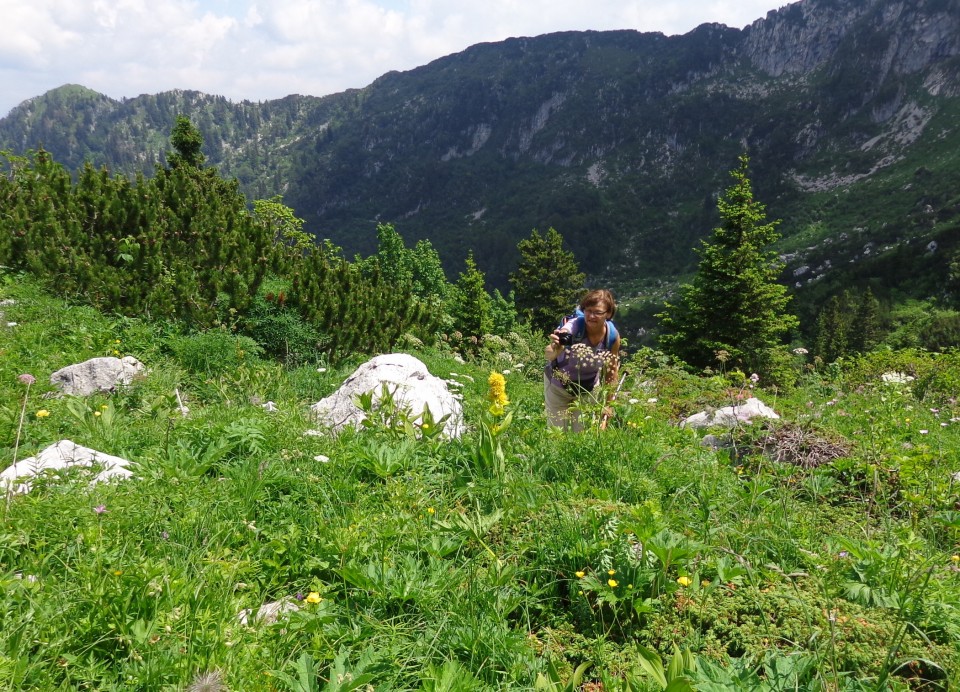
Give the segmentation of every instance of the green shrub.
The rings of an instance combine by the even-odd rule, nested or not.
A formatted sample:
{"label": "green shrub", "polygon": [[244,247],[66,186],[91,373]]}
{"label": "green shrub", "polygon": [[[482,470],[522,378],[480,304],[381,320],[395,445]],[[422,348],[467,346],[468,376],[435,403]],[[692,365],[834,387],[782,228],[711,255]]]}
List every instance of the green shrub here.
{"label": "green shrub", "polygon": [[206,377],[222,374],[236,369],[241,365],[256,361],[262,353],[261,347],[251,337],[236,335],[221,328],[198,333],[170,338],[167,343],[168,347],[184,368]]}

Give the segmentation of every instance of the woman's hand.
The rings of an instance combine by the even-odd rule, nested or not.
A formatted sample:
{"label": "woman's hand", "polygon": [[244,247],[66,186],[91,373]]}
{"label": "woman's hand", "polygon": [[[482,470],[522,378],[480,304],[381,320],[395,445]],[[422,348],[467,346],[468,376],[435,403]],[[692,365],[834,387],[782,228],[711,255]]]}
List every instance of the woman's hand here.
{"label": "woman's hand", "polygon": [[563,352],[564,348],[562,344],[560,344],[558,334],[555,332],[549,335],[550,342],[545,350],[545,358],[549,361],[556,360]]}

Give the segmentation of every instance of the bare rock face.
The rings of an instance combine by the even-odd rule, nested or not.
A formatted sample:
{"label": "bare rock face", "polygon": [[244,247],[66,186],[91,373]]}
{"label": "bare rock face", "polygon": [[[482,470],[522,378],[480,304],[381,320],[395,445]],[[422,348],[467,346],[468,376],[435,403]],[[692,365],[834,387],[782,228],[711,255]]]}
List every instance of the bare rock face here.
{"label": "bare rock face", "polygon": [[119,386],[131,384],[135,377],[143,373],[145,369],[143,364],[131,355],[122,358],[108,357],[97,357],[81,363],[68,366],[53,373],[50,378],[51,384],[58,387],[66,394],[76,396],[87,396],[99,392],[112,392]]}
{"label": "bare rock face", "polygon": [[31,480],[44,472],[78,467],[96,469],[97,473],[91,478],[94,483],[113,478],[127,479],[133,475],[129,468],[130,461],[78,445],[70,440],[62,440],[42,450],[36,457],[27,458],[15,463],[0,473],[0,488],[7,493],[28,493],[32,487]]}
{"label": "bare rock face", "polygon": [[449,416],[444,425],[444,437],[459,438],[465,430],[462,407],[456,396],[449,391],[446,381],[430,374],[424,364],[414,357],[406,354],[388,354],[375,357],[358,368],[341,386],[334,394],[321,400],[311,407],[312,412],[324,428],[336,432],[347,426],[360,427],[367,414],[357,405],[357,399],[361,394],[372,393],[372,404],[375,410],[381,405],[383,385],[391,392],[397,410],[406,410],[411,417],[418,418],[427,406],[435,422],[445,416]]}
{"label": "bare rock face", "polygon": [[835,58],[838,52],[850,46],[852,34],[869,29],[876,38],[876,43],[866,48],[875,52],[880,59],[873,64],[881,73],[870,75],[872,81],[881,82],[887,73],[910,74],[924,70],[933,63],[958,54],[960,50],[960,16],[946,3],[938,4],[913,0],[861,0],[857,2],[835,3],[825,0],[804,0],[770,11],[765,19],[759,19],[746,29],[743,51],[755,66],[773,76],[788,74],[807,74]]}

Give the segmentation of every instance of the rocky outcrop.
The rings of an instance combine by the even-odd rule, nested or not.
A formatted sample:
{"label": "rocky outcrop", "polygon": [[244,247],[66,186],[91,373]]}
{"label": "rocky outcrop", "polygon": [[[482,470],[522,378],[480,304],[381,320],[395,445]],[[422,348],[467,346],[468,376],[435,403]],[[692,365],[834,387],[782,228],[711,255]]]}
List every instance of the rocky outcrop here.
{"label": "rocky outcrop", "polygon": [[779,77],[786,74],[805,75],[845,54],[844,61],[870,65],[872,73],[870,81],[882,81],[889,72],[900,75],[921,72],[935,62],[960,54],[960,17],[951,4],[929,0],[860,0],[856,2],[836,2],[832,0],[803,0],[769,13],[746,28],[741,51],[755,67],[772,76]]}

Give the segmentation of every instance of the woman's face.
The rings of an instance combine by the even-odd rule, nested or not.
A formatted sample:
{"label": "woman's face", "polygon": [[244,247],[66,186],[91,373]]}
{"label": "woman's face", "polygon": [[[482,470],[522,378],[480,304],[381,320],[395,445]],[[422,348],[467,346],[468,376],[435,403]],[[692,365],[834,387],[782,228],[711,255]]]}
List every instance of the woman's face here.
{"label": "woman's face", "polygon": [[608,309],[605,303],[601,302],[584,309],[585,317],[588,323],[593,324],[604,321],[609,313]]}

